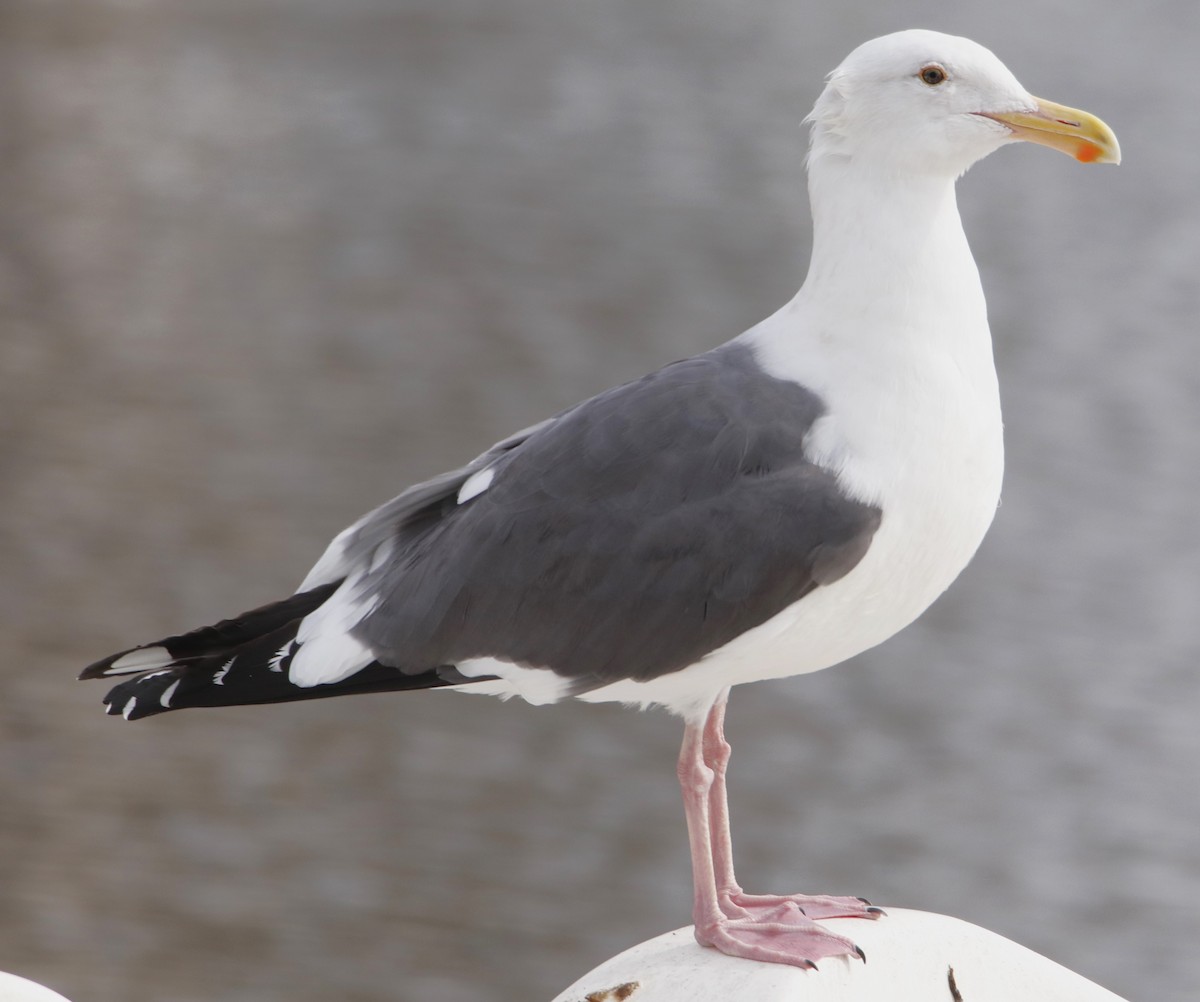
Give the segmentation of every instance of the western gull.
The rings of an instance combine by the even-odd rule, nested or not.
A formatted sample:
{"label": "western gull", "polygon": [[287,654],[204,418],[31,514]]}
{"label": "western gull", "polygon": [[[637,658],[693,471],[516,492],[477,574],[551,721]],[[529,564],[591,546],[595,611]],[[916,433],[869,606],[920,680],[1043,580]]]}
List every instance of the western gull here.
{"label": "western gull", "polygon": [[187,707],[276,702],[359,693],[444,687],[549,703],[568,698],[664,707],[684,719],[684,738],[678,766],[692,850],[695,938],[730,955],[812,968],[822,957],[863,955],[853,942],[818,920],[880,914],[859,897],[745,894],[734,878],[725,786],[729,750],[722,724],[730,686],[824,669],[880,643],[918,617],[967,566],[999,504],[1003,459],[1001,413],[983,292],[955,203],[955,180],[975,162],[1007,143],[1024,139],[1066,152],[1082,162],[1120,162],[1118,142],[1108,126],[1086,113],[1032,97],[993,53],[970,40],[913,29],[863,43],[831,75],[812,112],[808,173],[814,225],[811,265],[799,294],[769,318],[722,346],[616,387],[499,442],[468,464],[403,492],[338,534],[294,595],[208,627],[123,651],[85,668],[81,678],[134,674],[107,693],[107,712],[133,719]]}

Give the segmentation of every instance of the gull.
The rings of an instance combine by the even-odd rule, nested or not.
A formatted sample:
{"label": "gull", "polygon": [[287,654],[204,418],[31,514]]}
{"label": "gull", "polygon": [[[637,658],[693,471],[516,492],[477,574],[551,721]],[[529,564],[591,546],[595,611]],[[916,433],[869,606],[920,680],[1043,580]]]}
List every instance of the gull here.
{"label": "gull", "polygon": [[830,76],[812,112],[808,176],[814,228],[810,270],[797,296],[761,323],[725,344],[605,392],[501,441],[461,468],[410,488],[339,533],[293,595],[212,626],[125,650],[88,666],[81,678],[133,675],[107,693],[107,712],[134,719],[186,707],[263,703],[396,690],[447,688],[548,703],[571,699],[664,707],[685,722],[678,768],[691,844],[696,940],[733,956],[811,968],[824,957],[864,955],[826,920],[879,917],[880,910],[856,897],[747,894],[735,880],[726,794],[725,708],[731,686],[818,671],[880,644],[917,618],[957,577],[979,547],[999,502],[1003,464],[1001,411],[983,291],[956,206],[955,181],[975,162],[1010,142],[1029,141],[1068,153],[1081,162],[1120,162],[1113,131],[1087,113],[1033,97],[989,50],[967,39],[911,29],[863,43]]}

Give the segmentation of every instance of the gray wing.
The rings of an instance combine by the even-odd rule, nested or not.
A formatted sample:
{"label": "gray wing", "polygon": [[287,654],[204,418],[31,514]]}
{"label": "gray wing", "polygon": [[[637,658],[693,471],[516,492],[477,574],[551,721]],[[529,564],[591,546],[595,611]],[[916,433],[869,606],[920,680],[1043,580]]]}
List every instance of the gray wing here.
{"label": "gray wing", "polygon": [[410,487],[396,497],[368,513],[335,537],[319,560],[311,569],[297,591],[301,593],[355,576],[362,576],[382,548],[392,552],[398,545],[402,552],[420,538],[420,531],[414,531],[414,525],[428,517],[429,511],[440,509],[448,499],[456,498],[464,483],[474,474],[485,469],[537,432],[555,423],[556,417],[535,424],[500,441],[466,465]]}
{"label": "gray wing", "polygon": [[[880,510],[844,495],[833,474],[807,460],[803,439],[824,408],[813,392],[763,373],[747,347],[733,344],[665,368],[606,393],[506,440],[460,470],[411,489],[343,533],[306,581],[305,588],[351,576],[369,611],[352,631],[380,663],[410,674],[483,656],[550,670],[573,680],[576,693],[624,678],[647,680],[687,666],[854,567],[866,551],[882,517]],[[459,504],[459,491],[471,476],[491,469],[487,489]]]}

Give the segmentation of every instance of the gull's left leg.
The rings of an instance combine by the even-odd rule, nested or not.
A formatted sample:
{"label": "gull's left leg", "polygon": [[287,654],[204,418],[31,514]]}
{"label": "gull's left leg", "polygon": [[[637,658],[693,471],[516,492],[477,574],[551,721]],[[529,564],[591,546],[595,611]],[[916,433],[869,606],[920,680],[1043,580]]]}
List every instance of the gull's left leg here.
{"label": "gull's left leg", "polygon": [[734,873],[726,784],[726,775],[731,749],[724,735],[723,726],[729,690],[725,690],[713,705],[705,721],[702,736],[702,752],[704,763],[712,772],[713,779],[709,791],[708,811],[713,867],[719,906],[729,917],[750,917],[764,921],[788,922],[789,918],[802,916],[812,920],[842,917],[877,918],[882,912],[861,898],[818,895],[758,895],[745,893],[737,882]]}
{"label": "gull's left leg", "polygon": [[[732,868],[726,864],[728,840],[727,815],[715,820],[711,816],[717,772],[705,761],[704,749],[707,721],[691,720],[687,721],[678,767],[688,826],[694,877],[693,915],[697,942],[732,956],[815,969],[815,961],[830,956],[863,956],[862,951],[850,940],[813,921],[793,906],[782,920],[774,914],[780,907],[774,904],[757,915],[755,906],[731,905],[728,891],[737,886],[732,883]],[[714,844],[713,832],[724,832],[724,844]],[[727,879],[718,880],[716,867],[727,869]],[[724,803],[723,791],[717,799]],[[723,709],[724,693],[719,703]]]}

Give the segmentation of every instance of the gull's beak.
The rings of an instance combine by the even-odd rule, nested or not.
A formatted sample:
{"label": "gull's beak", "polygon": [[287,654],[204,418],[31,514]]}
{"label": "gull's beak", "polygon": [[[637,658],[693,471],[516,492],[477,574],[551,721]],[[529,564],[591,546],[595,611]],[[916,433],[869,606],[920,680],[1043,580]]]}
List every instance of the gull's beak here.
{"label": "gull's beak", "polygon": [[1015,139],[1037,143],[1065,153],[1084,163],[1120,163],[1121,157],[1119,143],[1113,131],[1100,119],[1086,112],[1036,98],[1035,110],[999,113],[978,112],[982,116],[1009,127]]}

